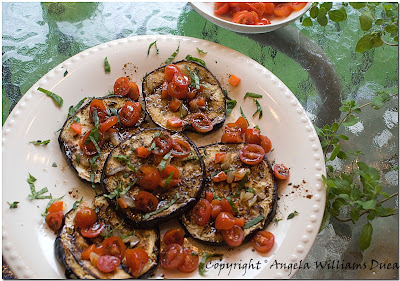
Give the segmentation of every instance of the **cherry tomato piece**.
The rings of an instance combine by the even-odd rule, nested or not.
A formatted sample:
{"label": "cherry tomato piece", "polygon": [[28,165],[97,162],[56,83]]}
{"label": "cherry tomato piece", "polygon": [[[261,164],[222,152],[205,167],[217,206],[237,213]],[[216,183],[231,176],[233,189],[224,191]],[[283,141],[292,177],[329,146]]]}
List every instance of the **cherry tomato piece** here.
{"label": "cherry tomato piece", "polygon": [[64,215],[62,211],[58,211],[56,212],[48,213],[46,217],[46,222],[50,229],[54,231],[59,231],[57,230],[61,229],[63,223]]}
{"label": "cherry tomato piece", "polygon": [[103,122],[99,125],[99,127],[100,131],[104,132],[111,128],[113,126],[118,123],[118,117],[114,116],[108,118]]}
{"label": "cherry tomato piece", "polygon": [[258,25],[267,25],[271,24],[270,20],[267,18],[262,18],[255,24]]}
{"label": "cherry tomato piece", "polygon": [[158,205],[159,201],[154,195],[148,192],[144,191],[139,191],[135,196],[134,198],[135,202],[135,208],[140,211],[148,213],[156,210]]}
{"label": "cherry tomato piece", "polygon": [[131,249],[127,249],[125,253],[126,263],[129,268],[131,273],[134,278],[136,278],[141,275],[141,272],[147,263],[149,258],[149,257],[146,251],[142,248],[136,247],[138,248]]}
{"label": "cherry tomato piece", "polygon": [[235,133],[239,134],[240,137],[244,131],[242,131],[242,128],[235,123],[227,123],[225,126],[224,133]]}
{"label": "cherry tomato piece", "polygon": [[195,131],[202,133],[208,132],[212,130],[213,129],[213,125],[210,119],[203,113],[197,112],[198,113],[194,113],[191,118],[191,124]]}
{"label": "cherry tomato piece", "polygon": [[84,229],[94,224],[97,220],[97,215],[95,211],[92,208],[86,207],[82,208],[77,212],[77,213],[74,219],[74,221],[75,225],[82,229]]}
{"label": "cherry tomato piece", "polygon": [[244,133],[248,127],[248,125],[246,119],[244,117],[240,116],[234,124],[238,125],[237,126],[241,128],[241,133]]}
{"label": "cherry tomato piece", "polygon": [[184,260],[184,254],[182,246],[178,244],[169,244],[164,248],[160,254],[160,263],[163,268],[169,270],[178,268],[183,262]]}
{"label": "cherry tomato piece", "polygon": [[140,93],[140,91],[138,87],[137,83],[133,82],[134,81],[129,81],[129,88],[128,97],[132,100],[137,101],[139,97]]}
{"label": "cherry tomato piece", "polygon": [[289,16],[292,12],[292,7],[291,3],[283,3],[275,5],[274,10],[274,15],[277,17],[285,17]]}
{"label": "cherry tomato piece", "polygon": [[225,172],[222,171],[220,172],[214,176],[212,180],[214,181],[212,182],[221,182],[226,180],[227,178],[227,176]]}
{"label": "cherry tomato piece", "polygon": [[221,142],[226,143],[241,143],[242,141],[242,139],[240,133],[234,133],[228,132],[230,133],[224,133],[221,137]]}
{"label": "cherry tomato piece", "polygon": [[248,128],[245,132],[245,142],[251,144],[255,144],[260,145],[261,143],[260,135],[260,131],[256,129]]}
{"label": "cherry tomato piece", "polygon": [[182,73],[177,73],[173,75],[173,80],[172,82],[176,84],[177,87],[181,89],[185,88],[187,89],[190,83],[190,78],[186,75]]}
{"label": "cherry tomato piece", "polygon": [[164,131],[162,131],[161,136],[157,137],[156,137],[152,140],[155,142],[156,148],[152,150],[152,153],[155,155],[159,156],[163,156],[169,152],[171,150],[172,146],[172,139],[169,133]]}
{"label": "cherry tomato piece", "polygon": [[263,3],[259,2],[258,3],[256,2],[257,3],[252,3],[250,4],[251,10],[256,12],[259,18],[261,18],[264,13],[265,7]]}
{"label": "cherry tomato piece", "polygon": [[94,123],[93,114],[96,109],[96,112],[99,118],[99,122],[101,123],[102,122],[106,119],[107,113],[106,108],[102,100],[97,99],[93,99],[90,104],[89,113],[89,119]]}
{"label": "cherry tomato piece", "polygon": [[230,8],[229,3],[220,2],[216,2],[215,4],[214,2],[214,14],[219,15],[223,15],[229,12]]}
{"label": "cherry tomato piece", "polygon": [[103,250],[106,255],[111,255],[116,257],[122,260],[124,258],[125,254],[126,247],[124,243],[120,237],[116,236],[113,236],[106,239],[102,241]]}
{"label": "cherry tomato piece", "polygon": [[91,251],[92,253],[95,248],[96,247],[95,244],[92,244],[92,245],[85,249],[81,254],[81,258],[84,260],[90,260],[90,257]]}
{"label": "cherry tomato piece", "polygon": [[215,220],[215,228],[218,230],[225,230],[230,229],[234,226],[235,222],[235,219],[233,215],[227,212],[223,212],[219,213]]}
{"label": "cherry tomato piece", "polygon": [[97,261],[97,268],[101,271],[105,273],[109,273],[117,269],[120,264],[120,259],[114,256],[110,255],[103,255],[105,256],[100,256]]}
{"label": "cherry tomato piece", "polygon": [[259,17],[257,13],[254,11],[248,11],[244,10],[238,12],[233,15],[232,21],[235,23],[250,25],[253,25],[259,21]]}
{"label": "cherry tomato piece", "polygon": [[121,209],[125,209],[129,207],[128,206],[126,202],[123,198],[119,198],[115,201],[117,201],[118,205]]}
{"label": "cherry tomato piece", "polygon": [[213,192],[209,191],[205,192],[205,199],[211,203],[213,199],[214,195]]}
{"label": "cherry tomato piece", "polygon": [[127,127],[131,127],[133,126],[139,121],[141,112],[141,107],[139,102],[137,102],[127,101],[120,111],[119,115],[119,119],[122,125],[126,126]]}
{"label": "cherry tomato piece", "polygon": [[216,205],[212,204],[211,216],[214,220],[222,211],[222,209],[221,205],[217,204],[219,205]]}
{"label": "cherry tomato piece", "polygon": [[224,160],[226,153],[221,153],[219,152],[215,154],[215,158],[214,161],[216,164],[222,162]]}
{"label": "cherry tomato piece", "polygon": [[233,215],[235,215],[234,211],[233,211],[232,207],[227,199],[223,198],[219,203],[221,205],[222,209],[223,212],[227,212]]}
{"label": "cherry tomato piece", "polygon": [[[235,75],[231,74],[228,80],[229,84],[230,84],[235,87],[238,86],[239,82],[240,84],[241,79]],[[246,13],[247,13],[247,11],[243,11]]]}
{"label": "cherry tomato piece", "polygon": [[272,145],[271,140],[267,137],[263,135],[260,135],[261,142],[261,146],[264,150],[266,154],[267,153],[271,151]]}
{"label": "cherry tomato piece", "polygon": [[[89,130],[83,137],[79,142],[79,145],[84,154],[88,155],[89,156],[93,155],[97,153],[97,150],[95,144],[90,140],[88,140],[88,138],[92,130]],[[99,140],[97,143],[100,148],[102,146],[103,138],[103,134],[100,130],[99,132],[100,134]]]}
{"label": "cherry tomato piece", "polygon": [[138,147],[135,149],[138,157],[141,158],[146,158],[152,153],[150,149],[149,151],[146,147],[142,146],[143,147]]}
{"label": "cherry tomato piece", "polygon": [[180,68],[173,64],[172,64],[165,66],[164,77],[165,81],[170,82],[173,80],[173,76],[176,74],[182,73],[181,72]]}
{"label": "cherry tomato piece", "polygon": [[196,205],[194,207],[192,211],[192,218],[197,225],[202,226],[206,225],[210,219],[211,213],[211,206],[210,202],[205,199],[200,199]]}
{"label": "cherry tomato piece", "polygon": [[241,218],[235,218],[235,225],[240,226],[238,227],[243,227],[245,225],[245,221],[244,217],[239,217]]}
{"label": "cherry tomato piece", "polygon": [[164,81],[162,85],[161,92],[161,98],[163,99],[167,99],[169,95],[168,92],[168,82],[166,81]]}
{"label": "cherry tomato piece", "polygon": [[81,134],[82,128],[81,124],[80,124],[75,121],[74,120],[70,127],[77,135],[80,135]]}
{"label": "cherry tomato piece", "polygon": [[127,77],[121,77],[117,79],[114,84],[114,94],[117,95],[123,96],[127,95],[130,89],[129,80]]}
{"label": "cherry tomato piece", "polygon": [[59,200],[60,201],[56,201],[51,204],[47,211],[48,211],[48,213],[63,211],[64,203],[63,201]]}
{"label": "cherry tomato piece", "polygon": [[183,120],[178,117],[172,117],[167,120],[167,126],[171,127],[172,128],[179,128],[183,127]]}
{"label": "cherry tomato piece", "polygon": [[184,251],[184,258],[182,263],[178,267],[179,270],[183,272],[188,273],[192,272],[196,269],[197,269],[199,262],[199,257],[198,253],[188,248],[185,248]]}
{"label": "cherry tomato piece", "polygon": [[[178,84],[173,81],[172,81],[168,83],[168,88],[167,86],[168,94],[171,96],[177,99],[182,99],[187,97],[188,93],[188,87],[179,87]],[[175,74],[174,77],[176,76]]]}
{"label": "cherry tomato piece", "polygon": [[173,99],[169,102],[168,107],[170,109],[172,110],[170,111],[176,112],[178,111],[182,103],[179,99]]}
{"label": "cherry tomato piece", "polygon": [[185,233],[183,229],[177,228],[176,229],[172,229],[167,231],[164,235],[163,237],[163,241],[165,245],[174,244],[178,244],[182,246],[183,246],[184,241],[184,237]]}
{"label": "cherry tomato piece", "polygon": [[261,163],[264,158],[265,153],[264,149],[260,146],[256,144],[248,144],[243,147],[239,152],[239,157],[242,162],[249,165],[256,165],[260,163]]}
{"label": "cherry tomato piece", "polygon": [[285,166],[282,164],[275,164],[274,167],[274,176],[279,180],[285,180],[289,178],[289,169]]}
{"label": "cherry tomato piece", "polygon": [[260,252],[263,253],[269,252],[272,248],[274,244],[274,236],[271,232],[265,231],[258,231],[255,236],[251,239],[252,244],[255,249]]}
{"label": "cherry tomato piece", "polygon": [[143,165],[138,169],[136,173],[137,183],[138,185],[147,190],[154,190],[158,185],[161,179],[161,177],[158,170],[154,167],[153,166]]}
{"label": "cherry tomato piece", "polygon": [[267,3],[263,3],[264,7],[264,15],[265,15],[269,16],[274,14],[274,5],[275,7],[274,3],[268,2]]}
{"label": "cherry tomato piece", "polygon": [[233,225],[233,227],[229,229],[225,230],[222,231],[222,235],[224,240],[226,244],[232,247],[236,247],[242,244],[242,243],[244,239],[244,232],[242,228],[236,225]]}
{"label": "cherry tomato piece", "polygon": [[292,3],[292,7],[293,11],[298,11],[302,9],[306,6],[307,2],[292,2],[291,5]]}
{"label": "cherry tomato piece", "polygon": [[81,228],[80,232],[82,236],[86,237],[87,238],[93,238],[98,236],[104,228],[105,226],[106,225],[102,222],[95,222],[94,224],[86,228]]}
{"label": "cherry tomato piece", "polygon": [[172,172],[173,174],[172,179],[178,179],[180,177],[180,173],[178,169],[175,166],[171,165],[166,165],[164,169],[160,172],[161,177],[163,178],[167,178],[169,177]]}
{"label": "cherry tomato piece", "polygon": [[172,151],[171,155],[176,158],[184,158],[190,155],[191,149],[190,144],[186,141],[182,139],[174,139],[176,138],[172,139]]}

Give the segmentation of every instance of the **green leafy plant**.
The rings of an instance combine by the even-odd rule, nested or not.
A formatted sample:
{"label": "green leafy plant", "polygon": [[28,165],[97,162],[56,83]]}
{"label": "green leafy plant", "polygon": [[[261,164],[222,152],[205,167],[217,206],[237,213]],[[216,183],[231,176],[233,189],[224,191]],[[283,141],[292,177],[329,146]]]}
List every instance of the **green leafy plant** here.
{"label": "green leafy plant", "polygon": [[307,14],[300,19],[303,26],[312,26],[315,22],[322,26],[326,26],[329,20],[333,22],[341,22],[347,20],[347,10],[352,8],[358,11],[360,27],[365,33],[358,41],[355,48],[357,52],[362,53],[374,47],[379,47],[383,45],[398,46],[398,3],[388,3],[370,2],[372,3],[360,2],[342,3],[339,8],[336,2],[334,7],[332,2],[325,2],[323,3],[313,3]]}
{"label": "green leafy plant", "polygon": [[[344,100],[339,110],[344,114],[343,118],[338,122],[316,129],[321,141],[321,145],[324,153],[327,170],[327,177],[322,176],[327,188],[327,197],[324,218],[321,226],[321,230],[325,228],[329,223],[330,219],[334,218],[341,222],[358,221],[361,216],[367,215],[367,223],[363,226],[359,242],[359,246],[361,250],[367,249],[370,245],[373,229],[370,222],[377,217],[386,217],[396,214],[396,210],[391,208],[384,207],[383,203],[390,199],[398,195],[398,193],[389,195],[383,191],[383,187],[380,181],[380,175],[378,170],[359,160],[363,153],[359,151],[354,151],[346,152],[342,150],[342,143],[349,139],[346,135],[338,134],[338,130],[343,126],[346,127],[354,125],[359,122],[358,115],[364,107],[370,106],[378,111],[391,97],[387,92],[378,92],[371,101],[363,105],[359,105],[353,100]],[[347,162],[349,168],[342,172],[335,171],[330,162],[338,158]],[[347,211],[347,217],[343,217],[344,212]]]}

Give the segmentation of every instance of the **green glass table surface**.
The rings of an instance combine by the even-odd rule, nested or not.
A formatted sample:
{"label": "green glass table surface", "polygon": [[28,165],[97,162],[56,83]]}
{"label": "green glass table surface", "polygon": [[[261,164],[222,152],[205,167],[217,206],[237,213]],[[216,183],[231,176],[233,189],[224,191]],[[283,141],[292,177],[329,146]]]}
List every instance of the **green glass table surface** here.
{"label": "green glass table surface", "polygon": [[[347,21],[339,23],[329,22],[327,26],[303,27],[299,21],[270,33],[250,35],[240,34],[221,28],[209,22],[198,14],[185,2],[162,3],[17,3],[2,3],[2,63],[3,67],[2,94],[2,118],[3,124],[18,101],[31,86],[51,69],[70,57],[86,49],[111,40],[138,35],[169,34],[200,38],[226,46],[247,55],[267,68],[289,87],[302,104],[311,120],[318,126],[333,122],[340,117],[341,100],[351,98],[362,104],[370,100],[376,91],[386,90],[398,93],[398,48],[389,46],[380,47],[360,54],[355,52],[356,41],[364,34],[359,28],[357,12],[349,13]],[[358,240],[365,218],[359,220],[356,224],[338,222],[332,218],[328,227],[319,234],[305,261],[313,265],[310,269],[302,268],[295,275],[295,279],[353,279],[358,278],[389,279],[398,278],[398,269],[353,269],[345,264],[369,262],[373,259],[388,263],[398,263],[398,216],[385,217],[373,220],[374,231],[370,248],[363,252],[358,247]],[[398,172],[394,168],[398,163],[398,100],[396,96],[379,111],[365,108],[360,116],[361,122],[344,130],[350,139],[346,144],[347,149],[357,149],[364,152],[363,161],[380,171],[384,189],[391,194],[398,190]],[[3,262],[3,278],[14,278],[12,271]],[[387,206],[398,208],[398,199],[392,199]],[[318,262],[332,264],[332,268],[315,266]]]}

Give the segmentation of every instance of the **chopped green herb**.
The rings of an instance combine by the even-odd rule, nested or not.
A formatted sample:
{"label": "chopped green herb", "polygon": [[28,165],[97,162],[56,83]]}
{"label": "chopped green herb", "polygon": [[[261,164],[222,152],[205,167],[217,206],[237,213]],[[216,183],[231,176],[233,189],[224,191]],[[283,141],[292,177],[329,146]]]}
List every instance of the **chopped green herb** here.
{"label": "chopped green herb", "polygon": [[75,116],[71,119],[77,123],[81,122],[80,121],[80,118],[77,116]]}
{"label": "chopped green herb", "polygon": [[229,196],[225,198],[227,199],[235,214],[238,214],[238,210],[231,197]]}
{"label": "chopped green herb", "polygon": [[176,193],[174,197],[169,203],[158,209],[152,212],[148,213],[144,215],[143,214],[143,219],[145,220],[149,218],[151,216],[159,213],[167,209],[175,203],[179,198],[179,193]]}
{"label": "chopped green herb", "polygon": [[226,103],[227,107],[226,112],[227,115],[231,115],[230,114],[235,106],[236,106],[237,102],[236,100],[227,100]]}
{"label": "chopped green herb", "polygon": [[250,125],[241,107],[240,106],[240,111],[241,115],[246,121],[249,127],[249,125]]}
{"label": "chopped green herb", "polygon": [[222,91],[224,95],[227,100],[232,100],[228,95],[228,93],[226,89],[222,89]]}
{"label": "chopped green herb", "polygon": [[213,174],[212,172],[210,177],[213,178],[218,174],[221,172],[219,171],[214,171]]}
{"label": "chopped green herb", "polygon": [[71,105],[69,108],[68,117],[69,118],[77,112],[78,110],[82,105],[87,98],[85,97],[81,100],[74,106]]}
{"label": "chopped green herb", "polygon": [[200,89],[200,79],[198,74],[198,70],[196,67],[192,72],[190,69],[186,64],[185,67],[188,71],[191,79],[190,86],[194,87],[195,85],[196,89]]}
{"label": "chopped green herb", "polygon": [[173,53],[172,53],[170,57],[168,57],[168,58],[165,62],[165,64],[168,64],[173,61],[177,54],[178,54],[180,46],[180,41],[177,48]]}
{"label": "chopped green herb", "polygon": [[165,168],[166,163],[170,157],[172,153],[172,149],[171,151],[164,155],[164,156],[159,164],[157,168],[160,170],[164,170]]}
{"label": "chopped green herb", "polygon": [[111,115],[119,117],[119,116],[118,112],[116,108],[109,108],[109,110],[111,114]]}
{"label": "chopped green herb", "polygon": [[48,213],[48,210],[53,203],[62,199],[65,195],[62,196],[58,198],[50,198],[50,200],[47,205],[44,213],[41,214],[41,216],[46,217]]}
{"label": "chopped green herb", "polygon": [[121,223],[114,228],[109,231],[101,232],[100,235],[106,239],[112,236],[110,235],[116,230],[122,226],[124,222],[122,221]]}
{"label": "chopped green herb", "polygon": [[148,48],[147,55],[148,56],[150,52],[151,47],[154,45],[156,50],[156,54],[158,55],[159,54],[159,50],[156,43],[157,41],[157,40],[151,43],[150,44]]}
{"label": "chopped green herb", "polygon": [[68,71],[66,70],[64,73],[64,77],[66,77],[68,75]]}
{"label": "chopped green herb", "polygon": [[214,196],[213,195],[213,199],[222,200],[216,193],[214,189],[211,187],[210,189]]}
{"label": "chopped green herb", "polygon": [[171,181],[174,174],[173,170],[168,177],[165,182],[164,187],[165,188],[167,189],[170,183],[170,181]]}
{"label": "chopped green herb", "polygon": [[252,100],[256,103],[257,109],[257,111],[252,115],[255,116],[258,112],[259,114],[259,119],[261,119],[263,112],[262,113],[262,108],[259,102],[257,101],[259,100],[254,99]]}
{"label": "chopped green herb", "polygon": [[259,216],[253,219],[249,222],[244,225],[243,228],[244,229],[249,228],[255,225],[264,219],[264,216],[262,215]]}
{"label": "chopped green herb", "polygon": [[278,222],[282,220],[282,218],[274,218],[274,223],[277,224],[278,224]]}
{"label": "chopped green herb", "polygon": [[209,254],[205,252],[203,252],[201,261],[200,262],[198,266],[199,272],[200,275],[204,275],[206,272],[205,267],[207,259],[214,258],[220,258],[221,261],[223,256],[222,254]]}
{"label": "chopped green herb", "polygon": [[121,162],[127,164],[127,165],[132,171],[136,172],[136,168],[130,163],[130,159],[129,156],[125,155],[113,155],[114,159],[115,158]]}
{"label": "chopped green herb", "polygon": [[94,184],[95,177],[94,168],[98,165],[95,163],[97,159],[102,155],[100,154],[96,154],[89,160],[90,166],[90,180],[92,184],[92,188],[95,188],[95,182]]}
{"label": "chopped green herb", "polygon": [[197,47],[196,47],[199,54],[206,54],[208,53],[202,50]]}
{"label": "chopped green herb", "polygon": [[244,99],[247,97],[256,98],[260,98],[264,97],[260,94],[253,93],[249,92],[246,92],[245,97],[244,95]]}
{"label": "chopped green herb", "polygon": [[240,193],[245,184],[248,180],[248,178],[249,172],[246,172],[244,176],[239,183],[238,189],[235,194],[235,196],[238,196]]}
{"label": "chopped green herb", "polygon": [[73,205],[72,209],[75,210],[83,201],[83,197],[80,197],[82,198],[78,201],[75,201],[73,204]]}
{"label": "chopped green herb", "polygon": [[52,167],[57,167],[57,165],[54,161],[52,164]]}
{"label": "chopped green herb", "polygon": [[34,183],[36,180],[30,173],[28,178],[27,181],[30,187],[31,193],[32,194],[28,195],[28,198],[32,200],[37,199],[52,199],[52,195],[45,195],[43,196],[41,195],[49,191],[48,190],[47,187],[40,189],[42,190],[37,191],[36,192]]}
{"label": "chopped green herb", "polygon": [[129,177],[129,173],[128,172],[124,172],[123,174],[123,178],[128,178]]}
{"label": "chopped green herb", "polygon": [[80,155],[76,154],[75,157],[75,161],[79,166],[80,162]]}
{"label": "chopped green herb", "polygon": [[257,124],[255,127],[255,129],[256,129],[260,131],[261,134],[261,130]]}
{"label": "chopped green herb", "polygon": [[299,214],[297,213],[299,212],[296,211],[292,212],[292,213],[288,215],[287,220],[294,218],[294,217]]}
{"label": "chopped green herb", "polygon": [[19,202],[15,201],[12,203],[6,202],[9,204],[9,208],[11,209],[19,207],[18,206]]}
{"label": "chopped green herb", "polygon": [[200,255],[196,252],[192,252],[191,255],[194,256],[198,256]]}
{"label": "chopped green herb", "polygon": [[134,236],[136,233],[135,229],[134,231],[133,231],[122,236],[121,237],[122,241],[123,240],[131,236]]}
{"label": "chopped green herb", "polygon": [[[110,199],[118,198],[122,195],[125,195],[136,182],[136,178],[131,184],[127,184],[127,186],[124,190],[122,187],[123,183],[120,181],[118,181],[117,186],[117,188],[112,191],[112,192],[108,194],[104,194],[104,196]],[[118,208],[118,203],[117,206]]]}
{"label": "chopped green herb", "polygon": [[198,63],[205,67],[206,66],[206,62],[205,64],[204,60],[194,57],[188,54],[185,58],[185,60],[189,61],[193,61]]}
{"label": "chopped green herb", "polygon": [[40,88],[36,89],[44,93],[48,96],[52,98],[57,104],[60,108],[63,104],[63,99],[61,97],[54,93],[48,90],[42,89],[44,88],[38,87]]}
{"label": "chopped green herb", "polygon": [[51,142],[49,141],[51,140],[47,140],[41,141],[41,140],[38,140],[34,141],[28,142],[33,144],[36,145],[46,145]]}
{"label": "chopped green herb", "polygon": [[147,148],[147,151],[151,151],[155,149],[156,147],[155,141],[152,141],[151,145],[149,145],[151,146]]}
{"label": "chopped green herb", "polygon": [[108,63],[108,59],[106,56],[104,60],[104,65],[105,73],[109,73],[111,72],[111,68],[109,62]]}

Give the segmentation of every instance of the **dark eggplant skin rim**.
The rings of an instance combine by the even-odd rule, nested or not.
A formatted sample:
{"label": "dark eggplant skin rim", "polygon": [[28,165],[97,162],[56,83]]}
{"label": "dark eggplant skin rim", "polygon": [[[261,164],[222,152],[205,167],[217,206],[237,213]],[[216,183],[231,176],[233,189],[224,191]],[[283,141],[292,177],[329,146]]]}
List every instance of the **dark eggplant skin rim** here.
{"label": "dark eggplant skin rim", "polygon": [[[63,220],[63,224],[56,237],[54,245],[54,250],[56,258],[65,268],[65,275],[67,279],[79,279],[73,268],[68,265],[65,260],[65,250],[62,244],[61,239],[61,235],[63,228],[64,222]],[[155,247],[158,251],[158,253],[156,256],[156,262],[147,272],[140,276],[136,278],[137,279],[148,279],[157,267],[159,263],[159,255],[161,250],[160,245],[160,230],[158,226],[152,229],[157,233],[157,238],[156,242]],[[83,268],[82,264],[79,258],[77,258],[72,252],[71,254],[77,263]],[[125,221],[130,227],[131,225],[129,221]],[[94,277],[89,270],[86,271]],[[70,210],[65,216],[69,213],[74,210]],[[133,276],[132,275],[132,279],[135,279]]]}
{"label": "dark eggplant skin rim", "polygon": [[[144,82],[147,79],[145,78],[154,72],[166,67],[166,66],[170,64],[166,64],[164,65],[159,67],[149,73],[145,76],[143,77],[142,86],[142,93],[145,105],[145,110],[148,117],[158,126],[170,132],[182,132],[187,131],[194,132],[198,134],[205,135],[214,131],[217,129],[222,127],[225,122],[226,118],[226,96],[224,99],[224,103],[225,113],[223,119],[219,122],[213,125],[213,129],[211,131],[205,132],[204,133],[195,131],[190,124],[189,124],[185,126],[180,130],[174,130],[167,128],[164,127],[160,124],[154,121],[154,120],[147,110],[146,93],[144,90],[145,89]],[[211,71],[206,67],[194,61],[181,60],[179,61],[169,63],[171,64],[175,64],[184,62],[188,62],[193,63],[207,70],[211,75],[217,82],[219,87],[223,90],[219,81]]]}
{"label": "dark eggplant skin rim", "polygon": [[[270,169],[273,179],[274,185],[274,189],[272,197],[273,201],[271,208],[262,226],[258,228],[256,228],[247,235],[245,237],[241,245],[251,240],[254,235],[259,231],[265,229],[266,226],[271,223],[276,214],[277,205],[278,197],[278,188],[277,181],[274,175],[273,171],[272,166],[267,157],[264,154],[264,159],[267,163],[269,169]],[[179,222],[182,226],[187,236],[205,245],[214,246],[229,246],[224,242],[213,242],[202,240],[192,236],[185,226],[182,220],[182,215],[179,219]],[[228,143],[219,142],[217,143],[212,143],[198,148],[200,149],[204,149],[210,146],[217,145],[225,145]],[[206,177],[207,183],[207,188],[210,182]],[[242,143],[246,145],[248,143]]]}
{"label": "dark eggplant skin rim", "polygon": [[[123,96],[115,95],[108,95],[110,96],[98,97],[94,97],[88,98],[89,100],[78,109],[73,115],[66,119],[66,120],[62,126],[62,128],[58,137],[58,142],[61,150],[66,160],[68,165],[78,177],[82,182],[87,183],[91,183],[91,182],[85,179],[80,177],[78,172],[73,164],[73,162],[72,158],[68,157],[66,149],[65,144],[61,138],[61,136],[63,132],[68,121],[74,117],[78,112],[87,107],[91,105],[90,104],[93,99],[97,99],[101,100],[109,98],[120,98]],[[140,122],[136,123],[134,127],[136,127],[140,129],[140,125],[143,123],[146,118],[147,112],[142,110],[143,118],[139,118]],[[99,185],[98,183],[94,183],[95,185]],[[140,101],[140,96],[139,99]]]}
{"label": "dark eggplant skin rim", "polygon": [[[200,180],[201,183],[199,188],[195,197],[184,205],[168,214],[150,220],[144,221],[135,221],[130,218],[126,213],[121,211],[119,207],[117,213],[121,216],[128,219],[132,227],[140,229],[145,228],[152,228],[160,225],[160,223],[164,222],[173,218],[180,216],[188,210],[194,207],[194,206],[200,198],[200,196],[203,191],[205,187],[206,181],[206,173],[204,161],[202,159],[198,147],[185,135],[181,132],[171,132],[176,133],[183,137],[194,149],[200,161],[197,165],[200,165],[203,174]],[[104,164],[100,181],[101,188],[104,193],[108,194],[105,184],[105,172],[107,163],[111,157],[112,154],[115,149],[138,134],[151,130],[168,131],[160,127],[155,127],[153,128],[147,128],[142,130],[123,141],[115,147],[109,154]],[[114,207],[116,207],[116,200],[107,198],[110,204]]]}

